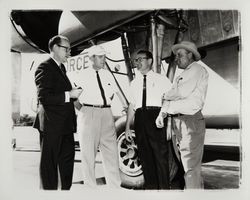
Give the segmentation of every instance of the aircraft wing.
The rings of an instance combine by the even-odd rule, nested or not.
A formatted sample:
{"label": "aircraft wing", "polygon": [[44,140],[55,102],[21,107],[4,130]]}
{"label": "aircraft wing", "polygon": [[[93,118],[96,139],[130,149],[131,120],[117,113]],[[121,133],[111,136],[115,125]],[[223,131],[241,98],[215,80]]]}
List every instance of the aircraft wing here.
{"label": "aircraft wing", "polygon": [[115,39],[119,37],[120,33],[112,30],[122,25],[132,21],[152,11],[67,11],[55,10],[51,11],[47,10],[34,10],[30,11],[16,10],[12,10],[10,17],[12,24],[12,43],[11,50],[21,52],[48,52],[48,40],[55,35],[60,34],[66,36],[70,39],[72,47],[72,56],[77,54],[90,45],[87,41],[97,38],[100,41],[107,41]]}

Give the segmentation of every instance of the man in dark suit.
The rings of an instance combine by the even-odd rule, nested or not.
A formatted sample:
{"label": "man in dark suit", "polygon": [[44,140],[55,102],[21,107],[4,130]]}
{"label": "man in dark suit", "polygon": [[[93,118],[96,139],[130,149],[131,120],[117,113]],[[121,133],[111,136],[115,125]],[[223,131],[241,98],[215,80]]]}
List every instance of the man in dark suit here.
{"label": "man in dark suit", "polygon": [[76,130],[76,119],[73,99],[77,99],[83,90],[76,88],[72,88],[71,84],[66,74],[65,66],[61,63],[65,62],[70,55],[70,45],[69,40],[65,37],[59,35],[50,39],[48,46],[50,53],[50,58],[40,64],[35,72],[35,83],[37,88],[38,102],[38,112],[34,124],[34,128],[38,129],[41,135],[41,150],[40,173],[42,188],[49,190],[56,190],[58,187],[58,171],[60,175],[61,185],[61,190],[69,190],[72,184],[73,169],[74,163],[74,157],[75,153],[74,148],[74,136],[73,134]]}

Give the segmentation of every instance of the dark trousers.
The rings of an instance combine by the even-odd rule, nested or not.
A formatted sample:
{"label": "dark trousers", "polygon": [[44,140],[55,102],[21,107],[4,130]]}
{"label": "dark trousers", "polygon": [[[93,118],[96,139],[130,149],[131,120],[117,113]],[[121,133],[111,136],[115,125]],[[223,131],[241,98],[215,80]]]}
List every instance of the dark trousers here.
{"label": "dark trousers", "polygon": [[159,114],[160,108],[156,107],[152,107],[145,110],[137,109],[135,115],[135,127],[136,141],[138,148],[138,155],[141,162],[145,181],[144,186],[145,189],[169,189],[170,187],[169,169],[168,156],[168,144],[166,140],[166,133],[164,128],[160,129],[155,126],[155,120]]}
{"label": "dark trousers", "polygon": [[61,185],[61,190],[69,190],[72,184],[74,161],[75,152],[74,145],[74,138],[73,133],[64,135],[54,135],[50,133],[41,133],[40,131],[41,151],[40,172],[40,176],[43,189],[48,190],[56,190],[58,187],[58,171],[60,175]]}

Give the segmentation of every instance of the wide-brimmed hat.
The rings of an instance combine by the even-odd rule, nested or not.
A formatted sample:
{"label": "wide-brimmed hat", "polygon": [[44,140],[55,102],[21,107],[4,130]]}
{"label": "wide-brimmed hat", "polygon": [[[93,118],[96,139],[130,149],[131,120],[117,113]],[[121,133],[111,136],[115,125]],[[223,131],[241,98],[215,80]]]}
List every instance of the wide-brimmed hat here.
{"label": "wide-brimmed hat", "polygon": [[90,47],[88,51],[88,53],[89,57],[90,57],[94,55],[107,55],[108,53],[104,48],[103,46],[99,45],[95,45],[91,47]]}
{"label": "wide-brimmed hat", "polygon": [[173,53],[176,54],[176,51],[179,49],[185,49],[193,53],[194,57],[195,57],[195,61],[197,61],[201,59],[200,53],[199,53],[195,44],[191,42],[187,41],[182,41],[181,43],[173,45],[171,49],[172,49]]}

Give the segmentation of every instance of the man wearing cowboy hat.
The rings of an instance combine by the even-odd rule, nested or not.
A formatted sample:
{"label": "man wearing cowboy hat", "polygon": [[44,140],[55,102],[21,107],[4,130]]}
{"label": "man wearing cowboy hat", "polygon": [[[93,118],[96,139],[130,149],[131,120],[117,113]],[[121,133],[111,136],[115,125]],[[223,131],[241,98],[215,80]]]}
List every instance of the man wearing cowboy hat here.
{"label": "man wearing cowboy hat", "polygon": [[201,165],[203,153],[205,130],[205,122],[201,111],[203,107],[207,91],[208,81],[208,73],[205,68],[195,61],[199,61],[201,57],[194,43],[188,41],[184,41],[173,46],[172,50],[176,57],[175,61],[180,69],[184,71],[176,78],[171,90],[164,95],[164,101],[160,112],[156,120],[157,127],[160,128],[164,125],[163,119],[168,115],[172,115],[172,130],[176,137],[176,143],[179,148],[181,161],[185,171],[185,185],[186,189],[196,189],[203,188],[203,181],[201,175]]}

